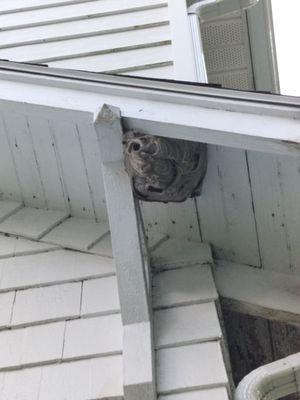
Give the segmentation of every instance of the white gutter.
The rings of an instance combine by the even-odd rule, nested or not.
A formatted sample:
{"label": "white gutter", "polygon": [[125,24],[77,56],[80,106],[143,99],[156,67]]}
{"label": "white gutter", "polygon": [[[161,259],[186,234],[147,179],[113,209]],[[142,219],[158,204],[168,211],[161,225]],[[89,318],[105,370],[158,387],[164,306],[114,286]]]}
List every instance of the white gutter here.
{"label": "white gutter", "polygon": [[239,385],[236,391],[234,400],[275,400],[280,399],[291,394],[298,393],[300,392],[300,353],[299,353],[261,367],[255,370],[245,377]]}
{"label": "white gutter", "polygon": [[189,13],[197,13],[201,20],[205,20],[219,17],[228,14],[233,13],[239,10],[247,9],[257,4],[261,0],[204,0],[200,0],[189,7]]}
{"label": "white gutter", "polygon": [[300,145],[300,99],[296,98],[205,87],[197,85],[127,77],[120,77],[74,71],[67,71],[7,62],[0,62],[0,103],[4,110],[9,107],[26,108],[28,104],[35,104],[37,108],[50,107],[58,109],[82,111],[90,120],[102,104],[111,104],[120,109],[124,126],[128,129],[134,129],[147,134],[154,134],[161,136],[266,152],[299,155]]}

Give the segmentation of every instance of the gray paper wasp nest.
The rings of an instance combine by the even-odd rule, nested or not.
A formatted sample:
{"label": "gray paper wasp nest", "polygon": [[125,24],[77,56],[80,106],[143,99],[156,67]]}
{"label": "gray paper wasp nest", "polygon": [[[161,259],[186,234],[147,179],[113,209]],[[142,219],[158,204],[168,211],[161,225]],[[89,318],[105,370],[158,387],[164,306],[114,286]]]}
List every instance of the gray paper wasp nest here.
{"label": "gray paper wasp nest", "polygon": [[124,133],[123,140],[126,170],[130,177],[134,194],[137,198],[144,201],[161,202],[182,202],[191,197],[199,196],[201,191],[201,186],[206,172],[207,162],[207,153],[205,144],[175,139],[170,139],[148,135],[133,131]]}

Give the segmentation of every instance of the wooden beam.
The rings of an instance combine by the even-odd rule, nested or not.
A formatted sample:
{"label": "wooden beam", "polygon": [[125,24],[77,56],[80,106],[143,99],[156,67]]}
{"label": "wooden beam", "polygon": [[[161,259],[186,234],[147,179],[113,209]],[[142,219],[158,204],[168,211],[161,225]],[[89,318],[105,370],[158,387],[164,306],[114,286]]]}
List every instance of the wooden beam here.
{"label": "wooden beam", "polygon": [[137,400],[141,399],[152,400],[156,399],[152,318],[150,307],[151,302],[147,287],[147,273],[144,260],[135,200],[131,189],[130,180],[125,170],[123,160],[122,137],[123,133],[120,110],[105,104],[95,118],[95,126],[101,154],[102,169],[112,241],[113,252],[116,265],[122,319],[124,327],[123,360],[124,372],[124,390],[125,400]]}
{"label": "wooden beam", "polygon": [[300,324],[300,277],[292,275],[284,274],[273,271],[268,271],[224,261],[218,261],[214,270],[217,289],[221,297],[223,306],[233,311],[283,322],[295,324]]}
{"label": "wooden beam", "polygon": [[96,116],[95,125],[98,137],[102,161],[103,174],[108,213],[112,240],[113,254],[116,262],[122,315],[124,325],[135,323],[150,321],[149,303],[145,277],[144,262],[142,254],[141,244],[136,211],[136,205],[132,192],[129,178],[125,170],[123,162],[122,136],[123,132],[121,124],[120,111],[109,106],[104,105],[100,113]]}

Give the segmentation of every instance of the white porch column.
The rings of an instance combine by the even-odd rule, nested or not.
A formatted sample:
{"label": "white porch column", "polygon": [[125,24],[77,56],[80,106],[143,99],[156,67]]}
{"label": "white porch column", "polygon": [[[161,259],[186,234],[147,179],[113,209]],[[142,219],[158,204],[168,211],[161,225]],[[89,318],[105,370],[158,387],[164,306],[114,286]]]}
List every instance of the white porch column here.
{"label": "white porch column", "polygon": [[126,400],[156,400],[156,394],[154,364],[154,352],[151,307],[147,285],[147,272],[145,267],[137,213],[137,204],[133,196],[129,178],[125,170],[123,159],[121,114],[119,109],[110,106],[104,105],[94,121],[100,147],[103,175],[114,257],[116,265],[122,319],[124,327],[123,346],[124,394]]}

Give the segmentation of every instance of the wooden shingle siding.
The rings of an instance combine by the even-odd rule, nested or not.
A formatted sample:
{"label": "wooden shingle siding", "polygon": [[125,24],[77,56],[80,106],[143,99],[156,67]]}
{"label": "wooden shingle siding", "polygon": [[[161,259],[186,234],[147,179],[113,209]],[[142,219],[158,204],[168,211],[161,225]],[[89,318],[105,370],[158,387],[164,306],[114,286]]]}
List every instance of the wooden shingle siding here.
{"label": "wooden shingle siding", "polygon": [[42,252],[55,250],[60,247],[55,245],[33,241],[22,238],[16,237],[11,237],[4,235],[0,235],[0,258],[2,259],[19,256],[37,254]]}
{"label": "wooden shingle siding", "polygon": [[64,363],[25,369],[26,370],[4,372],[0,374],[0,381],[2,390],[1,395],[3,400],[21,399],[26,400],[40,399],[45,400],[61,400],[65,399],[80,400],[85,399],[108,398],[119,400],[123,400],[122,371],[122,356],[112,356],[86,360],[77,361],[72,363]]}
{"label": "wooden shingle siding", "polygon": [[208,400],[206,399],[213,400],[227,400],[229,399],[226,388],[219,388],[217,389],[211,389],[200,391],[194,391],[187,393],[174,394],[174,395],[161,396],[160,395],[159,400]]}
{"label": "wooden shingle siding", "polygon": [[13,257],[0,260],[0,270],[1,282],[0,291],[5,291],[19,289],[27,289],[37,286],[41,287],[56,284],[79,281],[83,279],[100,278],[106,278],[115,275],[115,266],[112,259],[104,258],[97,256],[89,255],[62,249],[50,252],[46,252],[23,256]]}
{"label": "wooden shingle siding", "polygon": [[227,400],[230,392],[230,379],[227,374],[230,369],[220,321],[218,297],[211,269],[213,261],[208,245],[201,243],[181,241],[177,241],[170,239],[160,245],[152,254],[152,266],[154,271],[153,284],[154,336],[156,350],[157,388],[160,400],[175,399],[221,399]]}
{"label": "wooden shingle siding", "polygon": [[[106,397],[123,400],[123,374],[122,370],[123,334],[114,259],[65,249],[58,246],[26,239],[19,237],[2,235],[0,239],[1,253],[0,272],[0,376],[1,398],[12,400],[53,399],[57,400],[70,399],[84,400]],[[39,227],[41,223],[20,225],[19,212],[30,218],[31,212],[43,215],[42,230],[52,230],[51,217],[48,210],[29,209],[17,203],[0,202],[0,213],[3,219],[2,226],[8,229],[14,229],[16,233],[26,230],[26,226]],[[70,238],[71,244],[78,249],[86,248],[86,243],[93,239],[95,228],[101,230],[99,223],[77,219],[68,219],[65,224],[59,225]],[[80,230],[81,224],[84,229],[90,229],[91,235],[86,238]],[[107,230],[107,225],[103,223],[103,231]],[[77,236],[71,233],[79,229]]]}

